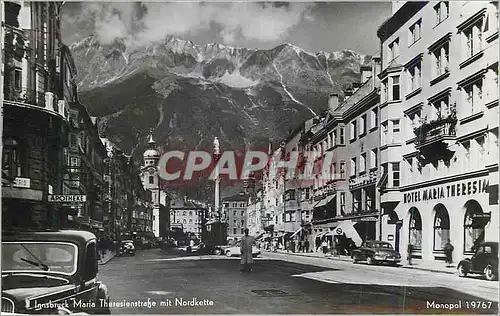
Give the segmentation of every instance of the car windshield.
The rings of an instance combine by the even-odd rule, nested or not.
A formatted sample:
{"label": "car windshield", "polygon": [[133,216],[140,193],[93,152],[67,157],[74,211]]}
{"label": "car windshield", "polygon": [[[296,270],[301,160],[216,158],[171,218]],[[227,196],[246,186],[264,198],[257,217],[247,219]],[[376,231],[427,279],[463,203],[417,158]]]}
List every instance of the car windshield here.
{"label": "car windshield", "polygon": [[71,275],[75,273],[77,269],[77,258],[78,254],[76,245],[68,243],[46,242],[2,242],[2,272],[27,272],[48,271],[67,275]]}

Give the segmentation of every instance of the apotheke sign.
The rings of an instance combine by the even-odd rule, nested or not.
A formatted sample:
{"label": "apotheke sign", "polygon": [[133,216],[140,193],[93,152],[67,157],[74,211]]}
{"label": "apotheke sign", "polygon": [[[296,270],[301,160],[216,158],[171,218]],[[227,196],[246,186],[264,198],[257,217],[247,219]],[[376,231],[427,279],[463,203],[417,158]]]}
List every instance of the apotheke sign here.
{"label": "apotheke sign", "polygon": [[48,195],[48,202],[62,202],[60,203],[67,202],[86,202],[86,195]]}
{"label": "apotheke sign", "polygon": [[489,181],[485,179],[478,180],[466,181],[453,184],[444,185],[437,187],[431,188],[427,188],[407,193],[404,194],[404,203],[412,203],[425,201],[442,199],[447,198],[459,196],[467,196],[482,193],[486,193],[489,185]]}

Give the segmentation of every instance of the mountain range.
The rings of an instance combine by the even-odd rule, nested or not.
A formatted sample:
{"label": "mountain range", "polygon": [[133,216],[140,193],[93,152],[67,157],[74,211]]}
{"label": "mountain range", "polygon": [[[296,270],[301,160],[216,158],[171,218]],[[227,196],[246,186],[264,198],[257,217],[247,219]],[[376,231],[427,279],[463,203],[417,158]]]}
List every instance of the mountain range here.
{"label": "mountain range", "polygon": [[91,115],[99,117],[99,129],[101,133],[138,161],[144,148],[149,131],[153,130],[156,140],[163,149],[200,150],[211,151],[214,137],[218,136],[223,150],[267,149],[269,141],[278,142],[303,121],[327,109],[329,93],[342,94],[343,90],[360,79],[360,65],[369,63],[371,57],[351,51],[309,53],[292,44],[284,44],[268,50],[258,49],[238,48],[217,44],[198,45],[174,36],[168,36],[163,40],[144,47],[135,47],[120,39],[109,45],[102,45],[92,36],[69,46],[78,70],[77,80],[80,100],[88,109]]}

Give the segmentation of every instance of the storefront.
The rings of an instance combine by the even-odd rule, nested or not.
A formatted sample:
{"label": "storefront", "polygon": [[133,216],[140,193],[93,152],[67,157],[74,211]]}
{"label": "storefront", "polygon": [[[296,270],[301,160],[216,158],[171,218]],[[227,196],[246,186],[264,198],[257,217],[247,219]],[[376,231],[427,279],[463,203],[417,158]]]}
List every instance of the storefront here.
{"label": "storefront", "polygon": [[449,240],[454,247],[454,261],[461,260],[464,256],[473,252],[474,246],[485,241],[498,241],[498,213],[491,211],[489,195],[489,183],[487,175],[471,176],[457,181],[444,183],[431,186],[420,186],[405,190],[401,190],[401,201],[392,212],[386,213],[383,219],[383,240],[391,242],[401,252],[403,259],[407,257],[408,243],[412,244],[414,251],[412,257],[425,260],[444,260],[443,247]]}

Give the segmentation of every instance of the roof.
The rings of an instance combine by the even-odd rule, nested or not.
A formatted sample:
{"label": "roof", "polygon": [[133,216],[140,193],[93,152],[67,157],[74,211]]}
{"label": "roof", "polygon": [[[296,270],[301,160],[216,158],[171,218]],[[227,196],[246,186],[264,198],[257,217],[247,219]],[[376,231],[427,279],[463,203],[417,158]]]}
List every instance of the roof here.
{"label": "roof", "polygon": [[96,236],[92,233],[87,231],[77,230],[34,230],[32,231],[27,229],[23,230],[22,228],[15,231],[2,231],[2,242],[25,241],[47,241],[72,242],[76,244],[81,245],[86,244],[88,240],[96,239]]}
{"label": "roof", "polygon": [[183,198],[175,198],[177,199],[173,199],[170,203],[170,208],[171,210],[180,209],[185,209],[189,210],[196,209],[204,209],[204,207],[194,202],[189,200],[185,201],[184,200]]}
{"label": "roof", "polygon": [[244,194],[238,194],[236,195],[231,196],[221,199],[224,201],[248,201],[248,196]]}

